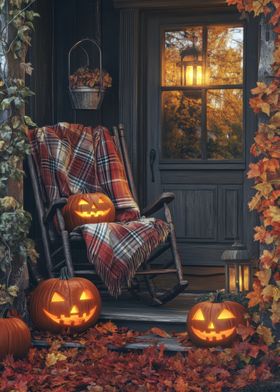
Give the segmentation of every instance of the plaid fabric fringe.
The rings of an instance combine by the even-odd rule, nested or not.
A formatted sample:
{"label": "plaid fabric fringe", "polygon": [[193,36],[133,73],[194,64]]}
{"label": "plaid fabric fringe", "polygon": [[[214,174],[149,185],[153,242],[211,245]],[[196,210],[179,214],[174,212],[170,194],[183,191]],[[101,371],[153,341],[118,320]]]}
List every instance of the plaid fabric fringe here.
{"label": "plaid fabric fringe", "polygon": [[139,208],[132,196],[130,191],[122,162],[119,156],[112,138],[108,130],[100,126],[96,128],[86,127],[76,124],[61,123],[55,126],[35,129],[29,131],[31,150],[39,175],[39,180],[42,187],[46,204],[60,197],[68,197],[72,194],[102,192],[108,195],[115,205],[116,211],[116,222],[110,223],[88,224],[76,228],[81,232],[86,244],[89,261],[94,264],[96,271],[101,277],[108,289],[109,293],[116,296],[120,294],[122,286],[129,285],[136,271],[158,245],[166,240],[170,230],[167,223],[155,218],[140,218]]}

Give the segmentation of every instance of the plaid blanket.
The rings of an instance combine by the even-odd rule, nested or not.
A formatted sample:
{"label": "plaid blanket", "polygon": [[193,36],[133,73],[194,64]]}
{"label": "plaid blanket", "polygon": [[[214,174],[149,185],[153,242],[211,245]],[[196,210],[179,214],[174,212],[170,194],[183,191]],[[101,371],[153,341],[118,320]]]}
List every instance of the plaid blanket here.
{"label": "plaid blanket", "polygon": [[60,123],[55,126],[50,126],[30,130],[28,134],[32,152],[39,176],[39,180],[43,191],[44,200],[46,204],[60,197],[68,197],[72,194],[102,192],[108,195],[116,207],[116,221],[111,223],[86,224],[75,229],[80,231],[86,243],[88,258],[107,287],[110,294],[117,296],[121,293],[121,289],[124,284],[129,286],[136,271],[143,262],[158,245],[165,240],[169,233],[169,225],[160,219],[140,217],[139,207],[131,195],[123,165],[113,140],[108,130],[100,126],[94,128],[76,124]]}

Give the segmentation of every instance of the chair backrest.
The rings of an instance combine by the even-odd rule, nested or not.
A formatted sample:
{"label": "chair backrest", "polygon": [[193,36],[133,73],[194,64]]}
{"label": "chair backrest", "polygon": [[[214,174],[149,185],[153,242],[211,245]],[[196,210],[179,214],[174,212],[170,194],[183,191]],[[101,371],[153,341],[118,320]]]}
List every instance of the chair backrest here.
{"label": "chair backrest", "polygon": [[119,126],[117,127],[113,127],[113,137],[116,146],[122,159],[124,166],[129,186],[133,197],[137,204],[139,204],[136,188],[133,177],[127,146],[125,138],[125,130],[123,124],[119,124]]}
{"label": "chair backrest", "polygon": [[[51,261],[51,247],[50,243],[57,239],[57,234],[52,224],[48,225],[45,224],[44,219],[45,214],[48,207],[45,202],[43,195],[45,194],[39,179],[39,174],[32,156],[30,154],[27,159],[27,165],[33,189],[38,220],[41,231],[43,248],[46,265],[48,271],[51,271],[52,264]],[[112,134],[113,139],[120,156],[123,162],[129,186],[133,197],[138,204],[137,195],[132,173],[125,137],[124,126],[120,124],[118,127],[113,127]]]}

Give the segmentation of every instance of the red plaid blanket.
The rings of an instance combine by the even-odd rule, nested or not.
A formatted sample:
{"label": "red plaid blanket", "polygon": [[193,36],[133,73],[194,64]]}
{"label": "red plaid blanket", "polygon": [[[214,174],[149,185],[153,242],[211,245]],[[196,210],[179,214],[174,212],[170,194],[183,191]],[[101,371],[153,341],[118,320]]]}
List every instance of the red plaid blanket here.
{"label": "red plaid blanket", "polygon": [[154,248],[164,241],[169,233],[169,228],[168,224],[158,219],[141,217],[138,206],[131,195],[123,165],[117,151],[113,140],[108,130],[100,126],[96,128],[75,124],[60,123],[56,126],[39,128],[29,131],[29,138],[32,152],[46,203],[61,197],[68,197],[72,194],[102,192],[108,195],[115,205],[116,211],[116,222],[110,223],[87,224],[79,227],[87,246],[88,259],[92,263],[112,295],[119,295],[124,284],[130,285],[132,279],[142,262],[147,259]]}

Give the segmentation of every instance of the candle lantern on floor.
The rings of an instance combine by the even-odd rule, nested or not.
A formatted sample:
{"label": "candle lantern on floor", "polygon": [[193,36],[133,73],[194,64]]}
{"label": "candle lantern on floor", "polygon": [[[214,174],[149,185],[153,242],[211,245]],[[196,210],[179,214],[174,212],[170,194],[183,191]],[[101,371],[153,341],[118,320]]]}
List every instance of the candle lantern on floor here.
{"label": "candle lantern on floor", "polygon": [[248,252],[243,244],[239,241],[235,241],[231,248],[224,251],[222,255],[222,259],[225,264],[226,291],[231,292],[239,293],[245,291],[249,291],[252,286],[252,268],[253,264],[249,257]]}

